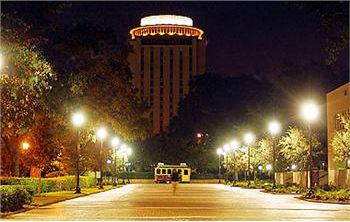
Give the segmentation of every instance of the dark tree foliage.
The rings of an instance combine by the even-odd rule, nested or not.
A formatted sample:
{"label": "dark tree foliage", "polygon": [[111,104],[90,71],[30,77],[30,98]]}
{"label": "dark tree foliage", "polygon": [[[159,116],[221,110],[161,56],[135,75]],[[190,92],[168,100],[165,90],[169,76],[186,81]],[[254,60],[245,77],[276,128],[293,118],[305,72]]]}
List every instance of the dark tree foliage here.
{"label": "dark tree foliage", "polygon": [[349,46],[349,1],[334,1],[322,2],[312,1],[308,2],[304,1],[305,2],[293,2],[292,4],[315,15],[319,20],[322,29],[326,35],[326,41],[325,50],[327,54],[326,59],[326,64],[333,64],[338,58],[341,52]]}
{"label": "dark tree foliage", "polygon": [[[158,162],[175,163],[186,162],[190,164],[200,172],[208,172],[217,166],[214,156],[217,148],[225,140],[231,139],[239,129],[244,128],[259,131],[259,127],[263,121],[262,116],[271,108],[266,104],[270,104],[270,88],[268,83],[245,75],[235,78],[223,78],[217,75],[211,74],[206,74],[196,77],[191,83],[189,95],[184,98],[180,103],[177,116],[171,121],[168,132],[157,136],[147,141],[143,144],[150,155],[144,155],[145,158],[149,158],[149,164],[155,164]],[[199,140],[195,137],[198,132],[202,133],[204,137]]]}
{"label": "dark tree foliage", "polygon": [[[58,78],[48,81],[47,85],[50,91],[42,94],[40,99],[45,106],[45,112],[40,114],[46,115],[47,121],[61,121],[60,125],[61,129],[55,133],[55,139],[51,134],[35,133],[27,134],[32,136],[34,141],[38,141],[34,155],[44,150],[42,141],[58,140],[60,144],[54,147],[62,149],[49,155],[61,153],[68,156],[63,156],[65,164],[69,172],[76,155],[73,151],[76,145],[76,138],[67,136],[67,132],[76,132],[70,121],[72,113],[78,109],[86,113],[87,123],[82,130],[84,135],[83,148],[94,146],[94,129],[102,124],[109,128],[110,134],[116,134],[129,142],[137,139],[144,138],[148,135],[149,124],[147,118],[147,106],[135,96],[135,90],[132,86],[131,79],[131,74],[126,58],[128,49],[125,45],[117,43],[115,36],[111,30],[87,23],[78,24],[67,27],[63,25],[55,17],[70,5],[66,3],[57,2],[42,2],[18,4],[13,2],[2,4],[2,37],[6,35],[8,41],[19,43],[27,47],[33,47],[40,50]],[[97,154],[90,153],[82,157],[85,167],[91,169],[95,168],[92,162]],[[35,124],[30,127],[28,133],[33,132],[37,129]],[[19,138],[15,138],[13,147],[18,148]],[[47,162],[54,161],[54,157],[48,156]]]}

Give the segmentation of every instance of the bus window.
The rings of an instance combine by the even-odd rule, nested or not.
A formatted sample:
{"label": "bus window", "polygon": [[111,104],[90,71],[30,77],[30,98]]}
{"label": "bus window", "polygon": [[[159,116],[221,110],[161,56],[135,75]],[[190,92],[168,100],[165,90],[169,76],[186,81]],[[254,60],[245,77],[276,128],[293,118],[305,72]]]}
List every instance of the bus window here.
{"label": "bus window", "polygon": [[162,169],[162,174],[166,174],[166,169]]}
{"label": "bus window", "polygon": [[156,174],[160,174],[161,170],[160,172],[160,169],[157,169],[156,172]]}
{"label": "bus window", "polygon": [[188,170],[184,170],[184,175],[188,175]]}
{"label": "bus window", "polygon": [[171,174],[171,169],[167,169],[167,174]]}
{"label": "bus window", "polygon": [[181,174],[182,170],[180,169],[178,169],[178,173]]}

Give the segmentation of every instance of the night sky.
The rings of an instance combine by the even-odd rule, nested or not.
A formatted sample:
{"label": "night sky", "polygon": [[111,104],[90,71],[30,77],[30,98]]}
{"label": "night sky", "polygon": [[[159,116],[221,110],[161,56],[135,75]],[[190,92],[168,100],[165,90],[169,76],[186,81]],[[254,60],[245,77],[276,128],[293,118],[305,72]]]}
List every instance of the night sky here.
{"label": "night sky", "polygon": [[[84,2],[73,2],[71,7],[62,15],[66,23],[75,23],[85,20],[106,27],[111,27],[116,31],[118,42],[125,42],[129,37],[129,29],[139,26],[141,18],[148,15],[163,14],[176,14],[192,17],[195,26],[204,30],[208,41],[207,56],[207,70],[226,76],[236,76],[240,74],[269,75],[277,71],[286,64],[299,66],[318,65],[324,65],[325,57],[325,36],[317,18],[308,12],[297,8],[288,3],[278,2]],[[349,49],[344,49],[335,66],[346,76],[349,72],[348,63]]]}

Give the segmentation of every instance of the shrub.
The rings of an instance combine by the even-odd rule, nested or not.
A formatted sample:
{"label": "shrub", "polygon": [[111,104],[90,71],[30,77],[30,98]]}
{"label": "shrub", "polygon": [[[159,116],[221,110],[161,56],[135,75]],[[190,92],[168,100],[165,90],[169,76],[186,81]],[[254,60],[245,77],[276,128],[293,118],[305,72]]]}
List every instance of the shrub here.
{"label": "shrub", "polygon": [[120,173],[116,176],[119,178],[122,178],[127,179],[125,178],[134,179],[154,179],[154,173],[152,172],[131,172],[129,173]]}
{"label": "shrub", "polygon": [[291,194],[297,194],[306,192],[307,190],[306,188],[298,185],[293,184],[277,185],[276,188],[273,189],[272,186],[272,184],[269,185],[264,187],[265,191],[270,192],[276,193]]}
{"label": "shrub", "polygon": [[[269,186],[269,183],[267,181],[263,180],[254,180],[256,181],[251,181],[250,186],[250,188],[257,189],[261,189],[265,187],[265,186]],[[235,181],[231,183],[231,186],[237,187],[241,187],[248,188],[248,182],[246,181],[236,181],[235,183]]]}
{"label": "shrub", "polygon": [[[58,191],[64,191],[73,190],[75,187],[75,176],[62,176],[64,177],[48,178],[42,178],[41,181],[41,191],[42,193]],[[33,190],[36,195],[38,188],[38,179],[36,178],[1,178],[1,184],[4,185],[22,185]],[[95,183],[94,178],[86,176],[81,176],[80,179],[80,187],[83,188],[91,187],[95,186]]]}
{"label": "shrub", "polygon": [[315,190],[315,199],[322,200],[330,200],[343,201],[350,200],[350,189],[337,189],[333,188],[332,190],[326,190],[319,188]]}
{"label": "shrub", "polygon": [[210,173],[208,174],[191,174],[191,179],[215,179],[215,175],[214,174],[210,174]]}
{"label": "shrub", "polygon": [[35,191],[30,188],[24,186],[16,185],[1,185],[0,188],[1,212],[6,212],[15,211],[21,209],[22,209],[24,204],[30,204]]}

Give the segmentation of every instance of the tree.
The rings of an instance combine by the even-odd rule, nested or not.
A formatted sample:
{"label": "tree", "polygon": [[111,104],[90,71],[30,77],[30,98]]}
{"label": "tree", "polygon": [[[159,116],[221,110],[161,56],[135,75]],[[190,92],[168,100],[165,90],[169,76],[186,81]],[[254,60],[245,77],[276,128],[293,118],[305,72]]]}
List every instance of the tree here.
{"label": "tree", "polygon": [[[309,140],[305,137],[303,131],[296,127],[289,127],[289,129],[286,133],[280,140],[278,144],[281,148],[281,152],[288,163],[288,165],[295,164],[300,168],[298,169],[307,170],[309,165]],[[316,135],[312,135],[312,141],[313,157],[315,157],[320,149],[320,143],[317,138]]]}
{"label": "tree", "polygon": [[43,100],[43,94],[50,90],[50,81],[55,80],[55,75],[50,65],[42,56],[38,49],[33,46],[28,47],[15,42],[8,42],[6,36],[2,36],[2,41],[1,50],[6,62],[5,66],[0,77],[0,83],[2,87],[1,92],[1,138],[3,143],[2,150],[7,150],[3,153],[10,155],[1,159],[10,157],[14,160],[8,165],[4,165],[11,168],[2,168],[4,174],[18,175],[18,154],[19,144],[18,137],[22,134],[28,131],[33,123],[36,112],[46,110]]}
{"label": "tree", "polygon": [[[224,78],[214,74],[207,73],[196,77],[191,81],[189,94],[184,98],[180,102],[177,116],[172,119],[166,133],[161,137],[156,138],[162,138],[162,149],[161,153],[165,153],[165,157],[171,156],[173,162],[179,162],[184,161],[190,164],[200,172],[206,172],[215,171],[217,164],[216,160],[211,156],[215,155],[215,148],[221,146],[221,142],[230,140],[232,135],[237,134],[238,127],[243,125],[252,127],[261,123],[261,112],[267,111],[270,107],[266,105],[270,103],[268,95],[270,91],[268,85],[263,81],[250,76],[243,75],[235,78]],[[206,135],[199,144],[196,140],[196,134],[199,132]],[[164,161],[165,158],[157,161]]]}
{"label": "tree", "polygon": [[327,65],[333,64],[337,59],[342,51],[348,47],[349,43],[349,2],[345,1],[335,1],[333,2],[293,2],[296,6],[300,8],[308,11],[312,14],[319,19],[320,25],[326,35],[326,45],[325,50],[327,54],[325,59]]}
{"label": "tree", "polygon": [[337,161],[341,166],[345,164],[348,159],[350,159],[350,117],[340,116],[338,117],[343,126],[343,130],[335,132],[335,134],[332,140],[331,139],[331,144],[334,149],[334,153],[335,161]]}
{"label": "tree", "polygon": [[263,165],[272,164],[273,156],[273,142],[271,138],[270,137],[267,137],[260,139],[257,144],[257,148],[255,149],[256,157],[256,162],[259,164]]}

